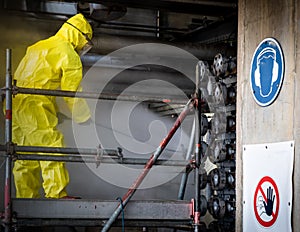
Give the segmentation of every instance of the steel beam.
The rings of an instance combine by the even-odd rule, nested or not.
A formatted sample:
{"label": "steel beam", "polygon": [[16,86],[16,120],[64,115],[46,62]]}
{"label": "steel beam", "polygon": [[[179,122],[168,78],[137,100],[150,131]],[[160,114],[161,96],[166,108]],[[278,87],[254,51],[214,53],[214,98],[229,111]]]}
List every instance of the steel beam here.
{"label": "steel beam", "polygon": [[[22,199],[13,199],[12,209],[16,216],[16,220],[23,219],[78,219],[82,220],[87,219],[107,220],[118,205],[119,201],[82,200],[50,199]],[[188,222],[191,221],[192,207],[191,202],[183,201],[165,201],[155,200],[139,201],[130,201],[124,210],[125,216],[125,220],[135,220],[166,221],[184,221]]]}

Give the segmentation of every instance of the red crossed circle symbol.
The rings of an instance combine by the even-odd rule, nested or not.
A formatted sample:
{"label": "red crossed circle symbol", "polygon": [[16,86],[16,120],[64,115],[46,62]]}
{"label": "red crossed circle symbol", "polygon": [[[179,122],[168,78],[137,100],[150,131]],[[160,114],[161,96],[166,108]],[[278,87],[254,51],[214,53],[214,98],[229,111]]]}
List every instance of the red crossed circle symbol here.
{"label": "red crossed circle symbol", "polygon": [[[269,227],[273,225],[275,222],[278,216],[279,208],[279,201],[280,203],[279,192],[277,186],[275,182],[271,177],[267,176],[264,176],[259,182],[256,188],[254,196],[254,210],[257,221],[263,226],[265,227]],[[264,184],[266,182],[270,183],[273,188],[275,191],[275,196],[276,206],[275,213],[273,209],[273,211],[271,217],[273,218],[269,221],[266,221],[262,219],[257,210],[256,200],[257,200],[258,193],[262,193],[261,194],[265,202],[267,202],[267,198],[265,193],[263,189],[262,188],[262,184]]]}

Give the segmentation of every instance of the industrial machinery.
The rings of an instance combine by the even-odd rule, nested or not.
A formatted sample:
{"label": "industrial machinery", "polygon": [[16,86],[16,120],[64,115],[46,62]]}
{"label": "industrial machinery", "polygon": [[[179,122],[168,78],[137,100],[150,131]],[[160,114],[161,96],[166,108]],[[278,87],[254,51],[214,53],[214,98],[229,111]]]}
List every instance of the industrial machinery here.
{"label": "industrial machinery", "polygon": [[237,66],[235,57],[227,57],[221,54],[217,54],[214,59],[212,66],[212,72],[215,77],[214,86],[210,100],[212,101],[210,107],[212,115],[210,122],[211,135],[209,141],[209,154],[207,158],[207,162],[211,162],[215,164],[214,168],[208,172],[209,186],[209,191],[210,195],[208,201],[208,211],[214,219],[208,226],[208,231],[235,231],[235,209],[236,205],[235,184],[235,175],[236,125],[235,115],[236,113],[236,82],[237,78],[236,67]]}

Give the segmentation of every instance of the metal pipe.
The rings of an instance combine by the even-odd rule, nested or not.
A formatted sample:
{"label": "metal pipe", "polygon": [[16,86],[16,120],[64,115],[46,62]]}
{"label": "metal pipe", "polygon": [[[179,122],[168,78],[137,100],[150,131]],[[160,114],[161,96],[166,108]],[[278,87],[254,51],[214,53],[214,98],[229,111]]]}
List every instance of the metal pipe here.
{"label": "metal pipe", "polygon": [[[100,36],[95,36],[92,41],[94,45],[90,52],[102,55],[106,55],[119,49],[129,46],[144,43],[156,43],[160,44],[161,43],[177,47],[182,49],[192,54],[201,60],[210,60],[218,53],[226,54],[228,56],[235,56],[237,51],[233,48],[226,45],[205,45],[187,42],[171,42],[156,38],[146,38],[134,36],[125,36],[119,35],[117,36],[105,34],[102,33]],[[154,57],[157,55],[155,52],[147,51],[149,56],[153,55]],[[171,50],[169,55],[166,50],[165,56],[173,56],[174,54]],[[137,53],[139,51],[134,51]]]}
{"label": "metal pipe", "polygon": [[185,192],[188,179],[188,176],[192,169],[192,168],[191,164],[187,164],[189,165],[186,165],[185,171],[182,175],[180,186],[178,194],[178,200],[183,200],[184,198],[184,196]]}
{"label": "metal pipe", "polygon": [[102,229],[102,232],[108,231],[123,209],[125,207],[132,197],[137,189],[140,185],[146,176],[165,148],[181,124],[184,119],[191,110],[191,109],[194,105],[194,100],[190,100],[185,106],[185,107],[178,117],[173,126],[166,137],[164,138],[154,153],[150,158],[144,167],[143,171],[132,185],[127,192],[122,198],[122,204],[119,204],[118,206],[113,213]]}
{"label": "metal pipe", "polygon": [[[164,0],[158,1],[150,0],[146,1],[132,0],[117,0],[113,2],[125,6],[129,6],[132,8],[138,8],[155,10],[159,9],[163,11],[188,14],[212,15],[213,16],[220,14],[218,11],[220,11],[224,14],[229,14],[232,10],[236,8],[237,4],[235,3],[227,3],[223,1],[217,1],[215,4],[215,1],[201,1],[189,0],[190,1],[182,0]],[[111,0],[93,0],[94,3],[111,4]]]}
{"label": "metal pipe", "polygon": [[[197,4],[209,6],[223,7],[230,8],[236,8],[237,6],[237,4],[232,2],[232,3],[230,2],[216,1],[204,0],[200,1],[202,0],[197,0]],[[191,1],[183,0],[177,0],[174,2],[180,2],[186,3],[188,2],[193,3],[196,1],[192,0]],[[169,0],[164,0],[167,1],[171,1]]]}
{"label": "metal pipe", "polygon": [[[191,170],[191,167],[189,163],[186,168],[184,173],[182,175],[180,186],[178,194],[178,198],[179,200],[183,200],[187,183],[188,180],[188,176]],[[194,145],[195,137],[195,118],[194,118],[191,132],[190,137],[189,145],[188,148],[186,156],[186,161],[190,160],[192,155],[192,150]]]}
{"label": "metal pipe", "polygon": [[200,147],[201,143],[199,129],[200,131],[200,125],[199,121],[200,119],[198,110],[196,107],[195,114],[196,121],[195,128],[196,131],[195,136],[195,189],[194,214],[194,226],[195,232],[198,232],[200,228],[200,187],[199,189],[200,183],[199,173],[200,161]]}
{"label": "metal pipe", "polygon": [[39,154],[41,155],[33,154],[22,154],[16,153],[14,157],[15,160],[29,160],[48,161],[67,162],[84,162],[93,163],[97,162],[96,156],[86,156],[82,157],[79,155],[49,155]]}
{"label": "metal pipe", "polygon": [[[87,155],[83,156],[77,155],[52,155],[46,154],[48,155],[26,154],[22,154],[16,153],[14,159],[19,160],[32,160],[47,161],[70,162],[78,162],[95,163],[99,163],[116,164],[114,163],[133,165],[144,165],[146,164],[148,160],[147,159],[135,158],[122,158],[106,156],[100,157],[99,158],[95,155]],[[157,162],[153,165],[172,166],[177,166],[181,167],[186,165],[186,162],[181,160],[168,160],[164,159],[162,160],[157,160]]]}
{"label": "metal pipe", "polygon": [[157,26],[156,31],[156,37],[159,38],[160,36],[160,10],[157,10],[156,25]]}
{"label": "metal pipe", "polygon": [[[144,28],[148,29],[157,30],[158,26],[156,25],[149,25],[141,24],[131,23],[127,23],[111,22],[101,21],[101,28],[103,24],[104,25],[114,26],[127,27],[140,28],[144,29]],[[159,30],[168,32],[168,31],[181,33],[186,32],[189,30],[184,28],[179,28],[159,26]],[[93,31],[97,32],[97,29]]]}
{"label": "metal pipe", "polygon": [[[122,164],[143,165],[147,162],[147,159],[124,158],[120,150],[108,149],[100,149],[78,148],[73,148],[51,147],[27,146],[20,146],[14,145],[12,149],[15,153],[14,159],[27,160],[33,160],[54,161],[77,162],[84,162],[93,163],[101,161],[96,159],[99,153],[103,155],[99,157],[103,163],[118,163]],[[182,166],[186,165],[186,161],[182,160],[158,160],[156,164],[158,165],[175,166]],[[8,147],[4,145],[0,145],[0,151],[6,151]],[[68,156],[64,155],[55,155],[50,153],[69,154],[73,154]],[[35,154],[28,154],[28,152],[33,152],[44,153],[39,155]],[[26,154],[21,154],[17,152],[27,152]]]}
{"label": "metal pipe", "polygon": [[195,124],[196,122],[194,117],[191,133],[190,135],[190,139],[189,144],[186,156],[186,159],[185,160],[187,161],[191,159],[192,157],[192,152],[193,152],[192,150],[194,145],[195,137]]}
{"label": "metal pipe", "polygon": [[154,33],[157,31],[154,29],[147,29],[143,28],[129,27],[115,26],[111,25],[111,26],[106,25],[105,25],[98,26],[102,29],[117,30],[124,30],[128,31],[141,32],[150,33]]}
{"label": "metal pipe", "polygon": [[48,147],[30,146],[15,146],[14,149],[15,152],[35,152],[52,153],[71,154],[79,154],[84,155],[86,154],[91,155],[95,155],[99,153],[100,151],[102,154],[106,154],[111,156],[113,155],[118,156],[119,152],[118,150],[110,149],[100,149],[78,148],[74,148],[54,147]]}
{"label": "metal pipe", "polygon": [[[124,158],[120,150],[108,149],[100,149],[78,148],[73,148],[51,147],[27,146],[21,146],[13,145],[13,151],[16,152],[14,159],[29,160],[40,160],[49,161],[82,162],[87,162],[91,163],[98,162],[95,158],[100,153],[104,155],[99,157],[101,157],[101,162],[106,163],[114,163],[140,165],[145,165],[148,159]],[[182,166],[186,165],[186,161],[182,160],[158,160],[156,164],[158,165],[175,166]],[[0,151],[6,151],[7,147],[4,145],[0,145]],[[50,153],[69,154],[73,154],[68,156],[58,155],[53,155]],[[40,155],[34,154],[28,154],[28,152],[33,152],[44,153]],[[26,154],[21,154],[17,152],[27,152]]]}
{"label": "metal pipe", "polygon": [[108,94],[104,93],[82,92],[70,91],[58,90],[36,89],[31,88],[15,87],[14,88],[14,94],[26,94],[43,95],[52,96],[67,97],[86,98],[95,99],[110,100],[127,101],[140,102],[142,101],[151,103],[166,102],[164,103],[185,104],[187,100],[179,99],[170,99],[152,96],[132,96],[126,95]]}
{"label": "metal pipe", "polygon": [[[12,85],[11,62],[11,49],[6,49],[6,100],[5,123],[5,142],[7,146],[8,147],[12,142]],[[5,162],[6,160],[5,173],[5,178],[4,201],[4,216],[5,232],[9,232],[11,228],[11,191],[12,159],[10,149],[7,149],[6,157]]]}
{"label": "metal pipe", "polygon": [[200,85],[200,78],[199,74],[200,74],[199,66],[197,64],[196,67],[196,82],[195,97],[196,97],[198,101],[196,102],[199,104],[195,104],[195,187],[194,216],[194,231],[196,232],[200,231],[200,214],[201,210],[200,197],[201,197],[200,192],[200,167],[201,161],[200,157],[201,153],[200,154],[201,144],[201,126],[200,128],[201,122],[201,93],[199,89]]}

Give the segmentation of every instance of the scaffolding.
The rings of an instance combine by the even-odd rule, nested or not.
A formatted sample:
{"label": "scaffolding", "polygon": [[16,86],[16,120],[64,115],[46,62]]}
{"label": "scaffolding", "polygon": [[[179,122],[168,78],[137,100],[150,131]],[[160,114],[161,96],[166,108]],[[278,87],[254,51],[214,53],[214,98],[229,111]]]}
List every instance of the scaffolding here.
{"label": "scaffolding", "polygon": [[[107,231],[113,226],[121,226],[120,212],[125,212],[126,226],[133,226],[168,227],[200,230],[200,214],[201,210],[200,193],[200,154],[201,134],[199,124],[199,80],[196,73],[196,90],[194,96],[187,102],[180,99],[168,99],[156,97],[134,96],[121,96],[93,93],[79,93],[68,91],[21,88],[13,84],[11,70],[11,49],[6,49],[6,85],[2,90],[5,94],[6,107],[5,112],[5,144],[0,146],[0,151],[4,152],[5,160],[5,184],[4,211],[1,216],[3,226],[6,232],[14,231],[21,226],[101,226],[103,231]],[[72,97],[128,101],[166,102],[186,105],[166,137],[162,141],[154,153],[148,160],[124,157],[121,148],[113,149],[105,149],[101,148],[93,149],[52,147],[42,147],[20,146],[12,142],[12,97],[16,94],[35,94],[65,97]],[[141,173],[120,201],[109,201],[77,199],[72,201],[61,199],[17,199],[12,197],[11,191],[12,165],[14,160],[30,160],[76,162],[102,163],[113,163],[145,165]],[[183,179],[180,187],[179,200],[166,201],[156,200],[131,201],[132,197],[153,165],[185,166],[195,170],[195,197],[190,201],[182,201],[187,178]],[[189,151],[193,145],[195,149],[195,158],[188,157],[185,161],[175,160],[166,160],[158,159],[172,137],[180,126],[186,115],[195,113],[193,129]],[[52,153],[60,153],[59,157]]]}

